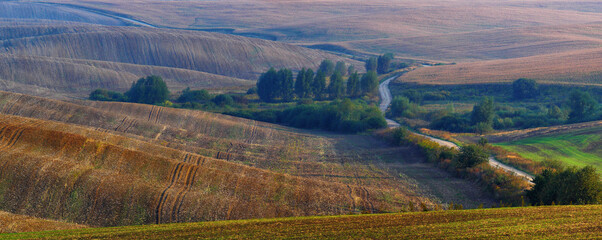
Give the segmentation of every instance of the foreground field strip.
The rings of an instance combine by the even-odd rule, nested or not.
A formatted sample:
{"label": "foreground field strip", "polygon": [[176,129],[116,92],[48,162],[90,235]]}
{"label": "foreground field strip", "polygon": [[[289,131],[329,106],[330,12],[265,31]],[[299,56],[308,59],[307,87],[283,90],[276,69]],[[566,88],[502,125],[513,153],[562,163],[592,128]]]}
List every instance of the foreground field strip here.
{"label": "foreground field strip", "polygon": [[0,235],[3,239],[30,239],[34,238],[53,239],[69,239],[75,237],[81,239],[109,239],[113,238],[128,239],[205,238],[246,239],[283,239],[296,238],[349,239],[390,239],[394,238],[413,239],[464,239],[469,238],[492,239],[505,239],[512,238],[527,239],[542,238],[565,239],[585,238],[590,239],[599,238],[602,230],[602,205],[586,205],[584,206],[558,206],[445,211],[391,214],[356,215],[321,217],[305,217],[212,222],[100,228]]}
{"label": "foreground field strip", "polygon": [[[390,82],[395,79],[401,76],[401,75],[389,78],[382,82],[379,86],[379,92],[381,99],[381,103],[380,108],[383,113],[384,114],[388,108],[391,103],[391,93],[389,87]],[[519,176],[526,179],[530,182],[533,182],[534,176],[502,163],[496,160],[491,155],[488,160],[489,164],[494,167],[499,168],[511,173]],[[420,136],[425,137],[438,144],[442,146],[459,149],[458,145],[452,142],[436,138],[423,134],[414,132],[412,133]],[[401,126],[400,124],[391,119],[386,119],[389,128],[392,128]]]}

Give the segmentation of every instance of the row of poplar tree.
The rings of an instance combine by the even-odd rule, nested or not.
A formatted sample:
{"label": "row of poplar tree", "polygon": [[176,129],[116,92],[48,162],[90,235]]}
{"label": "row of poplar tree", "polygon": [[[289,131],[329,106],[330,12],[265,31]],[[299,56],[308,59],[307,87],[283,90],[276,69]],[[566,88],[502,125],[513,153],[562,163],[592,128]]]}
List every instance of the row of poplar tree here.
{"label": "row of poplar tree", "polygon": [[295,79],[291,70],[285,68],[278,70],[272,68],[261,75],[257,83],[257,93],[261,100],[267,102],[272,102],[278,99],[285,101],[292,101],[295,97],[300,98],[311,98],[319,100],[328,99],[339,99],[345,97],[359,97],[376,93],[378,85],[378,77],[376,71],[369,71],[361,76],[356,72],[351,73],[345,83],[342,71],[333,71],[328,86],[326,85],[328,73],[321,68],[316,72],[309,68],[304,68],[298,72]]}

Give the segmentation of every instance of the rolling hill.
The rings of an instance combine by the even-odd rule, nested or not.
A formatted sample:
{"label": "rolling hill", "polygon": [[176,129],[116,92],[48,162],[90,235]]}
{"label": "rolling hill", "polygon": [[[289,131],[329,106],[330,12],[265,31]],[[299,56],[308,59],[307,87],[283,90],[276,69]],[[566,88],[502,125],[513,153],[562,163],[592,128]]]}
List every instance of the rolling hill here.
{"label": "rolling hill", "polygon": [[0,93],[0,146],[3,150],[0,154],[0,191],[3,197],[0,201],[0,209],[45,218],[69,221],[95,226],[114,226],[138,224],[295,216],[408,211],[410,204],[435,209],[451,202],[469,207],[495,203],[475,184],[454,177],[425,163],[420,153],[408,147],[393,147],[371,136],[326,135],[300,131],[280,126],[198,111],[166,108],[149,105],[82,101],[67,102],[4,92]]}
{"label": "rolling hill", "polygon": [[10,239],[30,239],[34,238],[63,239],[76,238],[87,239],[111,239],[115,238],[126,239],[206,238],[249,239],[278,239],[299,238],[342,239],[388,239],[392,238],[415,239],[497,239],[518,238],[522,239],[547,238],[577,238],[590,239],[599,237],[599,233],[602,229],[601,221],[602,207],[598,205],[588,206],[563,206],[516,208],[487,209],[456,211],[366,215],[355,216],[316,217],[269,219],[213,222],[209,223],[172,224],[110,228],[92,228],[88,229],[15,234],[1,236]]}
{"label": "rolling hill", "polygon": [[303,67],[316,67],[323,59],[340,60],[353,64],[360,70],[364,65],[359,62],[319,51],[286,44],[223,34],[193,31],[158,29],[135,27],[117,27],[90,25],[57,24],[43,25],[34,23],[14,24],[5,21],[0,30],[0,41],[3,47],[0,51],[0,78],[2,89],[57,98],[74,97],[84,97],[96,88],[105,88],[122,91],[130,87],[132,82],[143,76],[154,74],[159,75],[166,79],[168,86],[175,91],[188,87],[195,88],[247,88],[253,85],[259,74],[271,67],[285,67],[297,70]]}

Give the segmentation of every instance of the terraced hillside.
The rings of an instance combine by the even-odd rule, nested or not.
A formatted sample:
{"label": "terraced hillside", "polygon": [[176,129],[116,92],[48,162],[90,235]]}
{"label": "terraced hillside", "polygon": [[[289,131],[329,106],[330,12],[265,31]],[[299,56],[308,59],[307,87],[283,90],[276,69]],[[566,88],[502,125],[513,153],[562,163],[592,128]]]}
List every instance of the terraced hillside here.
{"label": "terraced hillside", "polygon": [[370,136],[325,135],[299,131],[279,126],[203,112],[159,107],[148,105],[83,101],[70,103],[18,94],[0,92],[1,141],[0,166],[0,209],[44,218],[65,220],[96,226],[108,226],[157,223],[296,216],[343,214],[366,212],[394,212],[411,210],[410,205],[437,209],[452,201],[470,207],[495,204],[476,185],[453,177],[422,162],[422,156],[413,149],[393,147]]}
{"label": "terraced hillside", "polygon": [[67,239],[76,237],[83,239],[111,239],[115,238],[126,239],[206,238],[251,239],[319,238],[324,239],[392,239],[500,239],[515,238],[526,239],[557,239],[564,238],[597,239],[602,228],[602,207],[598,205],[589,206],[563,206],[516,208],[485,209],[462,211],[452,211],[351,216],[292,218],[237,221],[226,221],[209,223],[175,224],[105,228],[29,233],[1,236],[10,239],[30,239],[34,238]]}
{"label": "terraced hillside", "polygon": [[226,88],[237,87],[246,89],[254,83],[260,73],[271,67],[287,67],[295,70],[304,67],[316,67],[319,62],[327,58],[335,61],[342,60],[355,65],[359,70],[363,67],[362,63],[316,50],[308,49],[281,43],[222,34],[194,31],[172,30],[135,27],[113,27],[93,25],[55,24],[47,25],[43,24],[3,22],[0,26],[0,41],[3,47],[0,51],[0,89],[45,96],[58,97],[84,97],[96,88],[107,88],[120,91],[128,89],[132,82],[143,76],[154,74],[161,75],[172,90],[180,90],[187,87],[196,88]]}

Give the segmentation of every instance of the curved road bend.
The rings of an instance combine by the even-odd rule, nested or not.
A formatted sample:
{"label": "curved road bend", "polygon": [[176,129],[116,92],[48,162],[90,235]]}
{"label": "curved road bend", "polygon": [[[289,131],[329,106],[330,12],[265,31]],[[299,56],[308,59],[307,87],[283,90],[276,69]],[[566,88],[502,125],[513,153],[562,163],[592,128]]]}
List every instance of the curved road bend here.
{"label": "curved road bend", "polygon": [[[389,87],[390,82],[395,79],[399,77],[404,74],[393,76],[383,81],[379,86],[379,92],[381,99],[381,103],[379,107],[384,114],[391,103],[392,97]],[[534,177],[531,175],[495,160],[493,156],[489,156],[489,164],[494,167],[499,168],[512,173],[518,176],[526,179],[530,182],[532,182]],[[413,133],[425,137],[433,141],[442,146],[459,149],[458,145],[452,142],[436,138],[426,135],[418,133]],[[400,124],[391,119],[386,118],[387,123],[389,128],[395,127],[399,127]]]}

